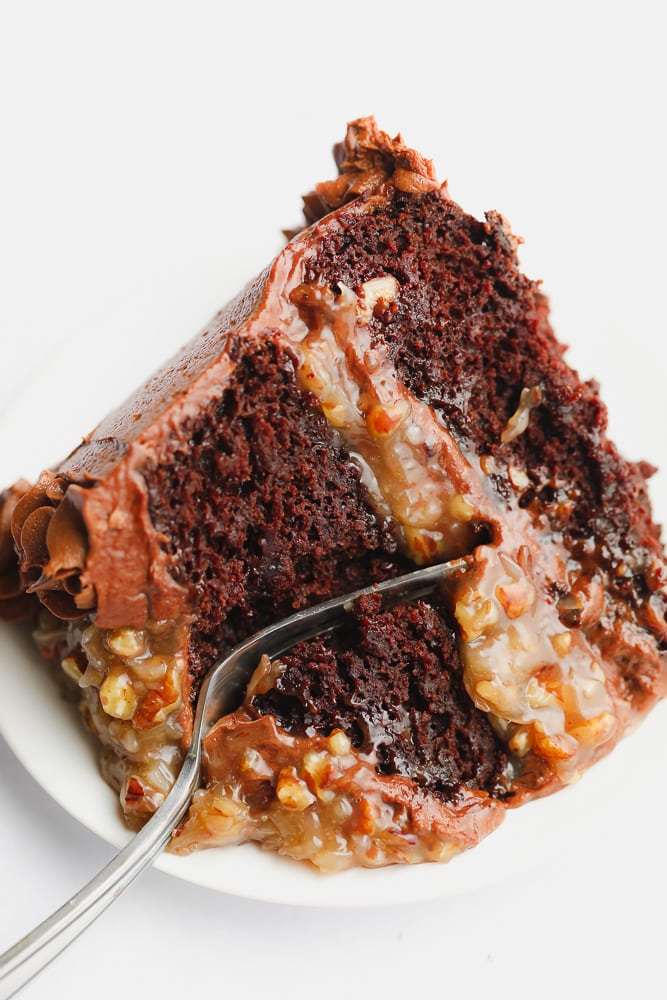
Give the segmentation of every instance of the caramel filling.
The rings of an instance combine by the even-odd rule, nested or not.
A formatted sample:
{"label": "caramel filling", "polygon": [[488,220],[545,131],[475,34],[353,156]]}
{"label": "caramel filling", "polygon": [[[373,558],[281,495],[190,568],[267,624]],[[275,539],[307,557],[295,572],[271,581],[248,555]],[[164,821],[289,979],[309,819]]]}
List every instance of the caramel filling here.
{"label": "caramel filling", "polygon": [[[516,500],[500,501],[486,474],[496,471],[493,462],[462,451],[431,408],[414,397],[400,381],[387,346],[369,327],[374,310],[388,309],[399,293],[398,282],[389,275],[367,281],[356,294],[343,285],[336,296],[329,288],[300,285],[291,296],[301,315],[287,333],[297,353],[299,384],[318,396],[323,412],[361,466],[379,516],[393,517],[400,527],[405,552],[417,563],[445,560],[471,552],[470,569],[451,587],[454,612],[460,627],[460,648],[467,690],[477,707],[485,711],[517,757],[538,756],[560,781],[572,781],[595,755],[611,747],[627,714],[627,706],[611,694],[597,654],[582,630],[565,628],[553,595],[555,583],[569,591],[568,554],[559,536],[543,525],[536,525]],[[520,405],[504,430],[503,440],[509,440],[526,430],[532,409],[540,404],[541,390],[534,387],[522,391]],[[508,473],[515,488],[527,480],[523,471],[514,467]],[[490,544],[477,544],[480,526],[493,536]]]}
{"label": "caramel filling", "polygon": [[190,681],[187,666],[188,628],[181,622],[152,622],[141,630],[129,628],[104,630],[82,619],[67,624],[44,611],[34,637],[45,657],[59,661],[70,688],[78,697],[80,710],[89,728],[102,744],[101,769],[106,781],[120,793],[120,801],[127,819],[141,821],[158,808],[176,780],[191,733],[192,715],[188,699]]}
{"label": "caramel filling", "polygon": [[398,380],[385,343],[374,342],[368,324],[375,306],[395,299],[399,287],[395,279],[389,276],[367,281],[358,297],[345,285],[336,299],[328,289],[302,284],[291,296],[298,307],[302,320],[293,324],[287,334],[299,357],[298,379],[301,386],[316,395],[330,424],[340,432],[347,450],[357,459],[379,515],[392,517],[399,524],[405,550],[417,564],[449,559],[470,552],[476,542],[472,522],[476,507],[469,501],[468,465],[450,435],[442,428],[432,410],[409,394]]}

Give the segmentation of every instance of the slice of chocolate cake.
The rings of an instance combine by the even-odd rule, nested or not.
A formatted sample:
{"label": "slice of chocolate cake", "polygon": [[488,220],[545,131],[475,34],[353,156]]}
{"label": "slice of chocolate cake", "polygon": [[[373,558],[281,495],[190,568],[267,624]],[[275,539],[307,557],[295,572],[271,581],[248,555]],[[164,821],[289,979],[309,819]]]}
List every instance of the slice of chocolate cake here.
{"label": "slice of chocolate cake", "polygon": [[261,662],[240,711],[220,721],[207,740],[207,780],[173,846],[177,850],[250,839],[327,868],[446,858],[495,827],[507,808],[573,781],[665,693],[666,565],[645,489],[651,466],[625,462],[606,436],[606,413],[594,383],[581,383],[549,326],[546,299],[518,270],[515,239],[497,212],[480,222],[466,215],[437,181],[431,163],[363,118],[353,124],[335,153],[340,175],[305,197],[306,229],[295,233],[274,263],[177,356],[109,417],[59,466],[3,493],[0,511],[0,615],[35,618],[37,643],[79,689],[84,717],[102,742],[104,775],[118,788],[127,818],[137,821],[158,807],[179,769],[201,680],[213,663],[243,637],[294,610],[425,564],[464,556],[465,566],[434,601],[390,609],[371,598],[361,602],[349,632],[304,644],[273,663]]}

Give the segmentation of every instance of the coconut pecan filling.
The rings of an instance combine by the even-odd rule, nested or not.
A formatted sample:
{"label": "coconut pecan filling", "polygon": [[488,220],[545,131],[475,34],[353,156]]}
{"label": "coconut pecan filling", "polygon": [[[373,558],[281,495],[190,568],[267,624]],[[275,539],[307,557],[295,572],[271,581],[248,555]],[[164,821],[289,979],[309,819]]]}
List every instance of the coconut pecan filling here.
{"label": "coconut pecan filling", "polygon": [[64,622],[43,611],[34,637],[45,658],[60,662],[68,687],[77,696],[81,713],[88,727],[102,744],[100,763],[104,778],[119,794],[125,816],[131,822],[141,822],[159,807],[178,775],[191,730],[192,714],[188,698],[190,682],[187,666],[188,627],[182,622],[151,622],[143,629],[122,628],[106,631],[85,620]]}
{"label": "coconut pecan filling", "polygon": [[[451,599],[460,630],[460,649],[466,686],[476,706],[489,714],[496,728],[519,757],[537,757],[524,767],[548,772],[543,781],[572,781],[592,758],[611,748],[627,720],[629,705],[611,690],[598,653],[582,628],[567,628],[554,592],[570,593],[577,580],[561,537],[520,509],[517,498],[526,477],[522,469],[507,470],[516,495],[501,503],[488,478],[499,471],[492,459],[464,453],[430,407],[416,398],[400,381],[388,347],[370,328],[374,310],[389,309],[401,290],[391,275],[381,275],[361,285],[358,294],[341,284],[337,294],[327,287],[300,286],[291,296],[301,315],[288,332],[298,354],[300,383],[318,397],[324,413],[361,464],[378,512],[393,517],[400,527],[405,552],[418,564],[470,553],[470,569],[451,586]],[[532,409],[540,405],[541,393],[538,386],[523,390],[520,404],[502,435],[509,440],[526,430]]]}
{"label": "coconut pecan filling", "polygon": [[500,823],[504,806],[485,792],[460,786],[451,803],[435,798],[404,777],[378,775],[376,755],[354,748],[348,735],[338,728],[327,735],[294,736],[279,728],[269,714],[258,719],[250,707],[254,696],[270,689],[283,664],[263,657],[249,684],[243,706],[213,727],[205,742],[206,786],[195,794],[190,812],[171,844],[171,850],[182,855],[195,849],[253,841],[296,860],[308,860],[323,871],[337,871],[353,866],[376,867],[397,863],[442,862],[473,845]]}

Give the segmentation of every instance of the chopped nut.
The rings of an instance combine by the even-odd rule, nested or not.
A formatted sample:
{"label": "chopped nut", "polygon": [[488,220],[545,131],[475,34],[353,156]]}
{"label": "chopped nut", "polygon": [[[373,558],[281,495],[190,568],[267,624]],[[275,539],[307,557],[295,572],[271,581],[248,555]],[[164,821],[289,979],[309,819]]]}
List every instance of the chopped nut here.
{"label": "chopped nut", "polygon": [[340,729],[335,729],[330,735],[328,739],[328,746],[331,753],[340,756],[348,754],[351,749],[351,742],[348,736]]}
{"label": "chopped nut", "polygon": [[479,594],[469,591],[464,594],[462,599],[456,602],[454,613],[461,628],[463,638],[465,642],[472,642],[479,638],[486,630],[496,624],[499,619],[499,611],[494,601],[482,598]]}
{"label": "chopped nut", "polygon": [[539,724],[536,724],[535,729],[534,747],[535,753],[539,756],[559,760],[567,760],[574,756],[577,751],[578,747],[576,739],[569,734],[565,733],[558,733],[548,734],[540,731]]}
{"label": "chopped nut", "polygon": [[244,772],[252,774],[260,778],[271,778],[273,775],[273,770],[262,755],[254,748],[248,747],[244,752],[241,761],[241,768]]}
{"label": "chopped nut", "polygon": [[121,798],[126,809],[141,813],[150,811],[150,805],[146,800],[146,791],[142,782],[136,775],[129,775],[125,782],[124,787],[121,791]]}
{"label": "chopped nut", "polygon": [[100,702],[106,714],[119,719],[132,719],[137,707],[137,698],[130,678],[127,673],[111,671],[103,682],[99,690]]}
{"label": "chopped nut", "polygon": [[477,682],[475,686],[475,692],[484,702],[493,708],[500,709],[501,704],[504,700],[501,686],[496,682],[485,680]]}
{"label": "chopped nut", "polygon": [[531,551],[528,545],[525,544],[520,546],[517,552],[517,564],[524,575],[531,575],[533,567],[533,560]]}
{"label": "chopped nut", "polygon": [[289,809],[300,812],[305,810],[316,801],[316,797],[312,794],[303,780],[298,777],[294,767],[286,767],[280,771],[276,787],[276,796],[283,807]]}
{"label": "chopped nut", "polygon": [[135,731],[130,722],[114,719],[108,723],[108,731],[112,741],[116,743],[125,751],[131,754],[137,754],[140,750],[140,745],[139,734]]}
{"label": "chopped nut", "polygon": [[83,674],[76,660],[73,656],[66,656],[61,662],[61,666],[65,675],[78,684],[81,679]]}
{"label": "chopped nut", "polygon": [[497,681],[493,682],[486,680],[480,680],[475,686],[475,692],[482,701],[485,706],[495,713],[501,716],[511,713],[516,703],[516,692],[514,688]]}
{"label": "chopped nut", "polygon": [[106,638],[106,644],[110,650],[122,658],[131,659],[144,654],[146,650],[146,643],[143,634],[138,630],[131,628],[119,628],[108,634]]}
{"label": "chopped nut", "polygon": [[656,557],[651,561],[646,574],[646,579],[647,585],[652,592],[658,590],[667,583],[667,565],[660,557]]}
{"label": "chopped nut", "polygon": [[391,437],[410,413],[410,403],[405,399],[400,399],[396,402],[391,404],[377,404],[369,411],[366,417],[366,426],[374,439],[385,439]]}
{"label": "chopped nut", "polygon": [[526,473],[519,467],[511,463],[508,467],[508,473],[510,481],[517,491],[524,491],[530,484],[530,480]]}
{"label": "chopped nut", "polygon": [[327,420],[332,426],[339,428],[343,428],[351,426],[353,422],[353,416],[347,403],[335,400],[329,401],[324,400],[322,403],[322,409]]}
{"label": "chopped nut", "polygon": [[645,607],[645,613],[647,626],[659,632],[665,630],[665,610],[664,599],[658,594],[652,593]]}
{"label": "chopped nut", "polygon": [[553,706],[557,703],[557,699],[554,693],[543,687],[535,677],[531,677],[525,687],[525,694],[532,709],[540,709]]}
{"label": "chopped nut", "polygon": [[450,513],[453,518],[462,522],[467,522],[471,521],[475,513],[475,507],[465,494],[456,494],[450,498],[448,506]]}
{"label": "chopped nut", "polygon": [[399,290],[399,283],[392,275],[384,275],[367,281],[360,286],[359,314],[362,319],[368,322],[376,305],[380,302],[391,303],[396,297]]}
{"label": "chopped nut", "polygon": [[[538,647],[538,640],[534,633],[527,629],[520,630],[515,625],[509,624],[506,631],[509,645],[509,649],[513,652],[535,654]],[[514,659],[510,662],[514,663]]]}
{"label": "chopped nut", "polygon": [[575,508],[575,502],[570,499],[557,503],[556,514],[561,523],[567,521],[570,517]]}
{"label": "chopped nut", "polygon": [[315,792],[318,799],[325,802],[330,801],[335,797],[335,793],[327,786],[334,770],[330,756],[325,752],[310,751],[304,755],[302,769],[311,790]]}
{"label": "chopped nut", "polygon": [[182,695],[179,687],[180,681],[179,671],[173,665],[159,686],[148,690],[141,700],[134,721],[135,727],[143,729],[148,729],[165,722],[168,718],[181,703]]}
{"label": "chopped nut", "polygon": [[506,426],[501,435],[501,444],[509,443],[522,434],[528,427],[531,411],[541,403],[543,396],[541,387],[537,385],[530,388],[523,388],[517,409],[508,420]]}
{"label": "chopped nut", "polygon": [[[128,814],[148,814],[158,807],[177,777],[183,757],[183,735],[189,719],[182,710],[182,683],[186,668],[185,653],[189,629],[180,621],[149,622],[140,631],[132,628],[108,630],[84,621],[59,623],[58,648],[74,651],[64,656],[63,672],[77,680],[80,691],[80,710],[88,726],[103,743],[100,765],[105,780],[120,792],[121,803]],[[119,655],[138,652],[144,649],[136,659]],[[165,709],[166,694],[175,700]],[[152,655],[152,648],[160,649],[159,654]],[[50,633],[49,641],[53,643],[57,638]],[[156,720],[158,712],[163,712],[162,720]]]}
{"label": "chopped nut", "polygon": [[561,657],[566,656],[570,651],[572,643],[572,634],[568,631],[567,631],[550,636],[550,640],[556,654]]}
{"label": "chopped nut", "polygon": [[371,836],[375,829],[375,820],[373,808],[368,799],[362,799],[359,803],[357,809],[357,827],[361,835]]}
{"label": "chopped nut", "polygon": [[480,464],[482,471],[486,476],[490,476],[494,474],[498,471],[494,458],[490,455],[482,455],[480,458]]}
{"label": "chopped nut", "polygon": [[90,662],[78,682],[80,688],[99,687],[103,681],[104,677],[104,673]]}
{"label": "chopped nut", "polygon": [[588,579],[584,578],[575,585],[573,595],[581,604],[581,611],[579,615],[578,625],[586,629],[598,622],[603,614],[605,606],[605,589],[598,578]]}
{"label": "chopped nut", "polygon": [[208,810],[201,810],[202,819],[207,831],[214,836],[222,836],[228,838],[234,836],[239,837],[248,819],[248,807],[243,803],[238,802],[230,798],[220,796],[215,799],[214,805],[209,806]]}
{"label": "chopped nut", "polygon": [[509,739],[508,744],[510,750],[519,757],[523,757],[533,748],[534,740],[532,731],[524,728],[517,730],[513,736]]}
{"label": "chopped nut", "polygon": [[529,610],[536,602],[536,592],[534,586],[524,577],[510,583],[500,584],[495,588],[495,593],[510,620],[519,618]]}
{"label": "chopped nut", "polygon": [[137,662],[132,664],[131,670],[133,675],[144,682],[152,682],[159,681],[166,676],[168,668],[168,663],[166,658],[157,655],[143,658]]}
{"label": "chopped nut", "polygon": [[413,559],[419,565],[428,564],[443,554],[444,537],[441,532],[429,531],[425,529],[409,527],[405,526],[404,531],[405,538]]}
{"label": "chopped nut", "polygon": [[598,746],[610,738],[616,727],[616,720],[613,714],[609,712],[603,712],[598,715],[590,719],[571,729],[571,736],[576,739],[580,744]]}

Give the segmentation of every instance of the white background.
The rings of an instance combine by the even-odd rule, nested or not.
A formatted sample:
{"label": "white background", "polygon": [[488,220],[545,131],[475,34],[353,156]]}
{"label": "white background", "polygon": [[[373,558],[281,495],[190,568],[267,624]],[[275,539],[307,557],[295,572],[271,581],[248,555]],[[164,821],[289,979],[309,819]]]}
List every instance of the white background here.
{"label": "white background", "polygon": [[[582,375],[598,377],[611,412],[610,431],[628,457],[667,465],[665,379],[665,83],[664,34],[660,3],[346,3],[215,4],[61,3],[0,4],[0,444],[14,474],[36,475],[41,464],[61,456],[21,444],[19,424],[2,425],[2,411],[15,413],[35,376],[50,371],[67,345],[84,343],[90,364],[87,379],[43,393],[44,419],[66,407],[79,431],[78,400],[103,397],[106,351],[124,352],[133,382],[175,345],[147,321],[144,340],[129,347],[108,320],[133,298],[158,294],[194,320],[184,339],[272,257],[280,245],[280,229],[300,219],[300,194],[334,173],[329,151],[350,118],[374,112],[381,126],[432,157],[455,198],[474,214],[498,207],[526,241],[520,254],[527,273],[544,280],[557,329]],[[206,991],[283,997],[478,996],[664,996],[664,772],[667,754],[658,737],[667,720],[664,706],[602,766],[607,794],[559,855],[524,875],[435,902],[378,909],[316,910],[249,902],[150,872],[51,968],[25,990],[25,997],[180,997]],[[0,950],[11,943],[77,889],[111,854],[111,849],[72,819],[35,784],[0,738]],[[665,478],[652,482],[658,518],[667,519]]]}

